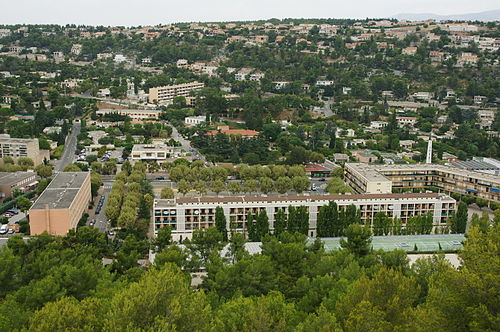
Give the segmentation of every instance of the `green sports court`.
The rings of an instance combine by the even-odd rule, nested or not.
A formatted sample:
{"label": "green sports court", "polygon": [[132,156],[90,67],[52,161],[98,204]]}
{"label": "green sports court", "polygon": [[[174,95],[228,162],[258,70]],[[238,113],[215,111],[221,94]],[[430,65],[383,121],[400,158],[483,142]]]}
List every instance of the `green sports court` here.
{"label": "green sports court", "polygon": [[[372,246],[374,250],[379,250],[390,251],[398,249],[408,251],[414,251],[416,246],[418,252],[436,252],[441,250],[446,251],[455,251],[463,248],[463,242],[466,237],[462,234],[441,234],[437,235],[414,235],[392,236],[376,236],[372,237]],[[326,251],[340,249],[340,238],[320,238],[324,243]]]}

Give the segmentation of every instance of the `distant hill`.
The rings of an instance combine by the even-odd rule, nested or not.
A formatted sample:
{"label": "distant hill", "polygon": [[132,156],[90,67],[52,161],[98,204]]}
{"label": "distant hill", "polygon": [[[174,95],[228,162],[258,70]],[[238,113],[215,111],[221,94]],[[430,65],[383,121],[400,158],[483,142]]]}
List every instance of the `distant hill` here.
{"label": "distant hill", "polygon": [[423,20],[432,19],[439,21],[446,20],[455,20],[478,21],[500,21],[500,9],[496,9],[498,10],[493,10],[476,13],[461,14],[451,15],[440,15],[429,13],[406,13],[398,14],[392,17],[399,20],[404,20],[419,21]]}

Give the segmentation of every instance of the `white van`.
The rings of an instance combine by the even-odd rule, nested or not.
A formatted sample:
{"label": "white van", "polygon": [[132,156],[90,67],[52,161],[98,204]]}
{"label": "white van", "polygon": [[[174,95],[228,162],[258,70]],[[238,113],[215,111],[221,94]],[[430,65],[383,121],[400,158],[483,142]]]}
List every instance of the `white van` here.
{"label": "white van", "polygon": [[8,230],[8,224],[3,224],[0,228],[0,234],[7,234]]}

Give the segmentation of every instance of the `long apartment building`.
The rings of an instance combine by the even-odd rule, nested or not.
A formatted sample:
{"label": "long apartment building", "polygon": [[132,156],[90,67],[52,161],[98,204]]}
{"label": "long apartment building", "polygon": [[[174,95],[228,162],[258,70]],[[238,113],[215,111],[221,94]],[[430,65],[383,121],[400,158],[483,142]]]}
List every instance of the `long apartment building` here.
{"label": "long apartment building", "polygon": [[91,199],[91,184],[89,172],[60,172],[54,178],[49,185],[38,198],[28,212],[31,235],[35,235],[40,234],[46,231],[50,234],[55,235],[65,236],[69,230],[77,227],[78,222],[87,208],[88,204]]}
{"label": "long apartment building", "polygon": [[194,81],[194,82],[172,85],[150,88],[149,91],[149,103],[167,104],[171,103],[175,97],[183,96],[184,97],[188,97],[192,91],[200,90],[204,87],[204,83]]}
{"label": "long apartment building", "polygon": [[33,160],[35,166],[43,163],[44,159],[49,159],[49,150],[39,150],[39,142],[37,138],[32,139],[20,138],[11,138],[8,134],[4,134],[0,136],[0,158],[11,157],[15,161],[20,158],[25,157],[29,158]]}
{"label": "long apartment building", "polygon": [[341,209],[353,204],[361,211],[362,222],[371,224],[375,213],[382,211],[391,217],[400,217],[404,225],[410,216],[432,213],[435,227],[445,226],[448,218],[455,211],[456,201],[447,195],[436,193],[406,193],[404,194],[374,194],[336,195],[253,197],[216,197],[164,199],[155,199],[153,207],[153,222],[155,226],[155,231],[167,225],[171,226],[173,239],[177,241],[191,237],[193,230],[215,226],[215,210],[219,205],[223,208],[227,223],[227,229],[234,227],[236,231],[243,232],[247,229],[246,216],[249,211],[253,214],[265,210],[268,215],[271,231],[273,227],[276,213],[282,209],[287,215],[289,206],[307,206],[309,213],[309,236],[316,237],[316,225],[319,209],[334,200]]}
{"label": "long apartment building", "polygon": [[153,110],[131,109],[100,109],[96,111],[96,115],[100,117],[110,114],[118,114],[124,116],[130,117],[134,121],[139,121],[158,120],[160,115],[163,112],[160,110]]}
{"label": "long apartment building", "polygon": [[400,191],[406,191],[416,189],[435,189],[440,192],[461,194],[496,202],[500,201],[500,176],[472,171],[444,165],[434,164],[376,165],[372,165],[360,163],[345,163],[345,181],[357,193],[390,193]]}

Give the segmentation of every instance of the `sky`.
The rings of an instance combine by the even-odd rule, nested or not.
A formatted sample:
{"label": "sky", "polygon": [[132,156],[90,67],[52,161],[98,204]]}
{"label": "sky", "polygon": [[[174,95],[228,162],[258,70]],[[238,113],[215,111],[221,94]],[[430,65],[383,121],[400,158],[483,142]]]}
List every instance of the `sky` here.
{"label": "sky", "polygon": [[412,13],[457,14],[472,13],[496,9],[500,7],[497,0],[341,0],[192,0],[188,1],[176,0],[1,0],[0,7],[0,24],[74,24],[116,26],[114,25],[129,26],[166,24],[180,22],[201,22],[249,20],[276,18],[367,18],[387,17],[402,13]]}

